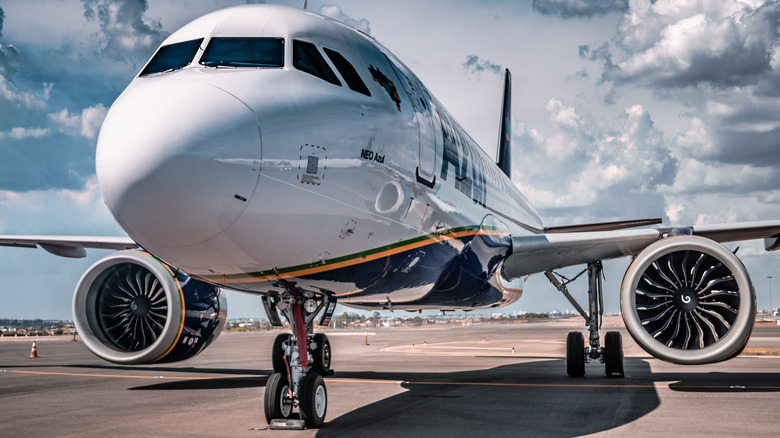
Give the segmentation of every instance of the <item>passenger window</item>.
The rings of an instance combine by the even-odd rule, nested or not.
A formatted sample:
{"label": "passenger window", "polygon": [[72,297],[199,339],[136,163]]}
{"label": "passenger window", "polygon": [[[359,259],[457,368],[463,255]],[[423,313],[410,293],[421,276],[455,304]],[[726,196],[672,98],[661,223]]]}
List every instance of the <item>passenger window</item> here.
{"label": "passenger window", "polygon": [[191,63],[201,44],[204,39],[200,39],[192,40],[168,45],[161,47],[142,71],[139,76],[143,76],[147,75],[175,70],[183,68]]}
{"label": "passenger window", "polygon": [[338,52],[325,48],[324,50],[326,54],[330,59],[348,85],[351,90],[370,96],[370,92],[352,65]]}
{"label": "passenger window", "polygon": [[293,66],[297,69],[315,76],[335,85],[341,86],[340,82],[332,70],[321,55],[314,44],[301,41],[293,40]]}
{"label": "passenger window", "polygon": [[200,60],[200,64],[212,67],[226,66],[231,67],[247,67],[280,68],[284,66],[284,38],[249,38],[227,37],[218,37],[211,39]]}

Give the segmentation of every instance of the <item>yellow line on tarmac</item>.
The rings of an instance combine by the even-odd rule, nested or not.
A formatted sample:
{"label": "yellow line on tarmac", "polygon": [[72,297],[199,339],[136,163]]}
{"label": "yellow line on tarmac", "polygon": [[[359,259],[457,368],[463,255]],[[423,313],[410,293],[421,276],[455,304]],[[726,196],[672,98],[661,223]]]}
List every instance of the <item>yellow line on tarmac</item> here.
{"label": "yellow line on tarmac", "polygon": [[3,372],[27,374],[52,375],[70,376],[91,377],[105,377],[120,378],[143,379],[167,379],[190,380],[205,380],[214,379],[214,377],[176,377],[154,376],[143,376],[121,375],[102,374],[84,373],[75,373],[53,372],[34,371],[14,370],[3,370]]}
{"label": "yellow line on tarmac", "polygon": [[663,384],[626,385],[589,384],[555,384],[533,383],[511,383],[489,382],[430,382],[422,381],[418,382],[410,381],[405,383],[413,385],[441,385],[464,386],[494,386],[517,387],[554,387],[577,388],[586,388],[590,387],[597,388],[651,388],[666,387],[669,385]]}
{"label": "yellow line on tarmac", "polygon": [[381,380],[369,380],[365,379],[345,378],[344,379],[338,378],[332,379],[325,379],[325,382],[330,383],[359,383],[382,384],[400,384],[404,383],[403,381]]}
{"label": "yellow line on tarmac", "polygon": [[[336,378],[324,379],[328,383],[350,383],[427,385],[464,386],[522,387],[536,387],[587,388],[667,388],[672,389],[670,384],[666,382],[660,382],[649,384],[570,384],[548,383],[513,383],[491,382],[453,382],[378,380],[374,379]],[[0,372],[27,374],[72,376],[85,377],[100,377],[142,379],[165,379],[188,380],[210,380],[217,379],[217,377],[190,377],[182,376],[178,377],[121,375],[86,373],[47,372],[40,371],[6,370]],[[685,389],[693,390],[714,389],[754,390],[758,389],[769,390],[780,390],[780,385],[759,385],[755,386],[747,385],[743,386],[725,385],[675,385],[674,390]]]}
{"label": "yellow line on tarmac", "polygon": [[[667,388],[672,389],[670,384],[666,383],[660,383],[633,385],[624,385],[616,384],[612,385],[606,384],[560,384],[528,383],[469,382],[429,382],[421,381],[419,382],[409,381],[404,383],[412,385],[431,385],[474,386],[496,386],[519,387],[552,387],[575,388]],[[725,389],[746,390],[763,389],[780,390],[780,386],[770,386],[764,385],[756,386],[744,385],[746,386],[723,385],[675,385],[673,389],[687,389],[691,390],[702,389]]]}
{"label": "yellow line on tarmac", "polygon": [[[368,380],[351,378],[345,379],[333,378],[324,380],[328,383],[361,383],[384,384],[430,385],[465,386],[492,386],[515,387],[581,387],[585,388],[589,387],[598,388],[662,388],[670,386],[665,383],[661,383],[638,385],[619,385],[597,384],[555,384],[533,383],[512,383],[490,382],[445,382],[441,381],[437,382],[429,381],[402,381],[380,380]],[[715,386],[711,387],[699,386],[692,386],[688,387],[677,387],[680,388],[728,388],[728,386]],[[754,389],[760,387],[750,387]],[[766,387],[761,388],[766,389]]]}

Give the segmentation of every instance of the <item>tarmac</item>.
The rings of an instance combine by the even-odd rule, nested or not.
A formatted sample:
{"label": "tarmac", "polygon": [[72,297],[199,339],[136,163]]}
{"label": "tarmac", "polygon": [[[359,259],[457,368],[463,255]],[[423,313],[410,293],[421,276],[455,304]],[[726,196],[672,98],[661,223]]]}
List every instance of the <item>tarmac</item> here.
{"label": "tarmac", "polygon": [[[603,363],[588,363],[585,378],[567,378],[564,355],[565,338],[568,330],[586,331],[582,321],[379,329],[364,331],[328,331],[336,374],[327,378],[328,406],[325,425],[317,430],[288,431],[268,430],[262,407],[265,383],[271,371],[270,349],[277,332],[225,333],[199,356],[184,362],[162,365],[118,366],[99,359],[70,337],[36,338],[38,358],[29,358],[33,338],[0,338],[0,436],[95,437],[115,436],[236,437],[389,436],[554,436],[777,436],[780,428],[780,356],[743,355],[723,363],[683,367],[651,358],[630,339],[618,317],[605,318],[603,330],[620,330],[623,334],[626,378],[606,378]],[[780,326],[758,323],[748,345],[748,352],[777,351],[780,347]]]}

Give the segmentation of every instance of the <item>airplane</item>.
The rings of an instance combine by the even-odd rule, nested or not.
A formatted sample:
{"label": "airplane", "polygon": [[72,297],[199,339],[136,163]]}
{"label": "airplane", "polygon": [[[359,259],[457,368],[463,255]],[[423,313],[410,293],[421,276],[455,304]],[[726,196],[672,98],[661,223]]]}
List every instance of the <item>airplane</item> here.
{"label": "airplane", "polygon": [[[274,5],[242,5],[213,12],[193,21],[169,36],[109,109],[97,141],[96,168],[103,201],[129,237],[75,236],[0,236],[0,245],[43,249],[62,257],[84,257],[91,248],[118,250],[90,266],[77,285],[73,301],[74,322],[86,346],[97,356],[117,364],[144,364],[180,361],[195,356],[216,339],[225,325],[227,308],[222,287],[258,295],[275,327],[286,319],[292,330],[276,337],[271,355],[274,371],[265,385],[264,412],[268,423],[292,418],[296,409],[304,427],[317,428],[325,422],[328,397],[323,377],[333,373],[330,341],[313,326],[327,326],[337,303],[366,310],[469,310],[505,306],[520,299],[527,277],[543,273],[571,302],[585,319],[589,343],[579,330],[568,333],[566,344],[567,374],[583,377],[586,361],[602,361],[607,376],[624,376],[621,333],[599,334],[603,309],[602,260],[633,257],[621,284],[621,313],[629,334],[650,355],[677,364],[705,364],[734,358],[745,348],[756,316],[756,297],[749,275],[738,257],[720,243],[764,238],[766,251],[780,249],[780,220],[664,228],[659,218],[549,227],[511,181],[511,73],[505,73],[497,162],[490,158],[398,58],[368,35],[335,20],[309,11]],[[569,280],[556,275],[555,269],[585,264],[589,282],[587,311],[567,291]]]}

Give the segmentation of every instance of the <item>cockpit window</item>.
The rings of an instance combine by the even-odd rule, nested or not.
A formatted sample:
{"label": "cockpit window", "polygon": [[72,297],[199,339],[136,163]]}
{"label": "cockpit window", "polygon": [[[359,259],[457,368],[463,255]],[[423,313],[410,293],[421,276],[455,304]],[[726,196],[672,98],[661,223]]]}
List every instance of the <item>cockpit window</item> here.
{"label": "cockpit window", "polygon": [[326,54],[348,85],[351,90],[370,96],[370,92],[360,77],[355,69],[340,53],[330,49],[324,48]]}
{"label": "cockpit window", "polygon": [[248,67],[281,68],[284,64],[284,38],[254,38],[232,37],[215,37],[210,40],[200,60],[200,64],[212,67],[226,66],[231,67]]}
{"label": "cockpit window", "polygon": [[168,45],[161,47],[139,75],[142,76],[174,70],[180,69],[190,64],[204,39],[200,39],[192,40]]}
{"label": "cockpit window", "polygon": [[335,85],[341,86],[341,83],[320,53],[314,44],[297,40],[293,40],[293,66],[297,69],[315,76]]}

